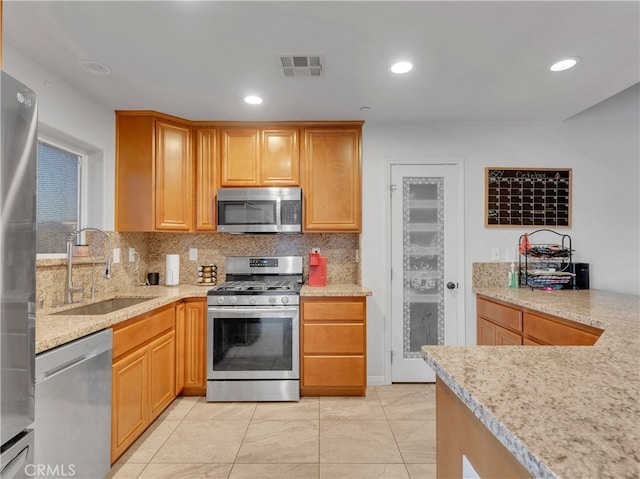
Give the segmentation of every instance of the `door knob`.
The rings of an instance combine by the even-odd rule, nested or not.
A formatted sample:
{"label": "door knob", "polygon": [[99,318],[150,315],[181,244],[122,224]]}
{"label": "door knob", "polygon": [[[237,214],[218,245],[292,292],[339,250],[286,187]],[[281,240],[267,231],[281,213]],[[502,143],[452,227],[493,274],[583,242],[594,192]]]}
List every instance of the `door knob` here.
{"label": "door knob", "polygon": [[446,286],[447,286],[447,288],[451,290],[457,288],[457,283],[452,282],[448,282]]}

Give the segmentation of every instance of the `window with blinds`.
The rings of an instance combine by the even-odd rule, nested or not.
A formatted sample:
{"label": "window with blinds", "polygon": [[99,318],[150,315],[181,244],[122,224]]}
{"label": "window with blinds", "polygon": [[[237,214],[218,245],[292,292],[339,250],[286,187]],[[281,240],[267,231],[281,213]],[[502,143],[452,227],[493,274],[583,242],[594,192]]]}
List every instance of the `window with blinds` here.
{"label": "window with blinds", "polygon": [[37,150],[36,236],[36,254],[58,254],[66,252],[66,241],[70,233],[78,228],[80,215],[80,192],[81,166],[82,156],[72,152],[39,140]]}

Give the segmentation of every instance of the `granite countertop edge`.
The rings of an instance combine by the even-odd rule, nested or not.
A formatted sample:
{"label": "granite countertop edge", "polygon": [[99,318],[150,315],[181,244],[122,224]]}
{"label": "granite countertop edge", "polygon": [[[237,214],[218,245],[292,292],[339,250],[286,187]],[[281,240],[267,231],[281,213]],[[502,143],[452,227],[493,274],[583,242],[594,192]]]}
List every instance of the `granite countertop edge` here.
{"label": "granite countertop edge", "polygon": [[433,368],[436,373],[449,388],[495,437],[507,450],[513,454],[516,458],[535,478],[544,479],[556,479],[557,477],[546,465],[541,462],[539,458],[532,454],[517,436],[512,433],[506,426],[499,421],[476,400],[473,395],[466,390],[455,377],[449,374],[446,369],[437,362],[429,353],[429,351],[423,348],[422,356],[426,363]]}

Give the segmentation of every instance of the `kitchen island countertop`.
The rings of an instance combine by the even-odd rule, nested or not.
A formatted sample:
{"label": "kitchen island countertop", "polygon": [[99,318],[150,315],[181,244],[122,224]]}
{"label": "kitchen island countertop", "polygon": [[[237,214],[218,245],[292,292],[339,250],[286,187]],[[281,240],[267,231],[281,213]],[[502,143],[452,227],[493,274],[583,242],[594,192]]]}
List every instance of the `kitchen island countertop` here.
{"label": "kitchen island countertop", "polygon": [[537,478],[605,478],[640,477],[640,297],[597,290],[574,291],[566,290],[550,292],[525,288],[479,288],[474,291],[482,296],[601,328],[605,331],[594,346],[423,346],[423,357],[439,377],[512,454]]}

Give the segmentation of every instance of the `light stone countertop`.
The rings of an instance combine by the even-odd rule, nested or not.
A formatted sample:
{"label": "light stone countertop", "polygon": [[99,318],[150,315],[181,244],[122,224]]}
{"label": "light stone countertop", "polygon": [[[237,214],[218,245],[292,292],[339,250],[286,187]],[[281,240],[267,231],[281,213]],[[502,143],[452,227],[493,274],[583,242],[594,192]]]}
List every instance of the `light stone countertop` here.
{"label": "light stone countertop", "polygon": [[640,297],[596,290],[575,291],[563,290],[550,292],[525,288],[477,288],[477,294],[604,329],[604,333],[594,346],[541,346],[537,347],[509,346],[423,346],[423,357],[439,377],[516,458],[537,478],[640,478]]}
{"label": "light stone countertop", "polygon": [[[126,320],[183,299],[197,297],[206,297],[207,292],[210,288],[192,285],[181,285],[177,286],[138,286],[120,291],[116,294],[58,308],[36,312],[36,333],[35,344],[36,354],[66,343],[100,330],[107,328]],[[105,315],[57,315],[51,314],[60,311],[117,297],[152,297],[155,298]]]}
{"label": "light stone countertop", "polygon": [[302,297],[317,296],[349,296],[353,297],[362,296],[371,296],[372,292],[368,288],[355,284],[328,284],[324,287],[312,286],[305,284],[302,288],[300,293]]}
{"label": "light stone countertop", "polygon": [[[137,286],[119,291],[111,295],[80,303],[43,311],[38,311],[36,315],[36,337],[35,342],[36,354],[112,326],[126,320],[183,299],[197,297],[205,297],[211,286],[182,285],[172,287],[162,286]],[[152,297],[155,298],[105,315],[77,315],[51,314],[61,311],[117,297]],[[312,287],[304,285],[301,291],[301,296],[371,296],[371,290],[355,284],[331,284],[324,287]]]}

